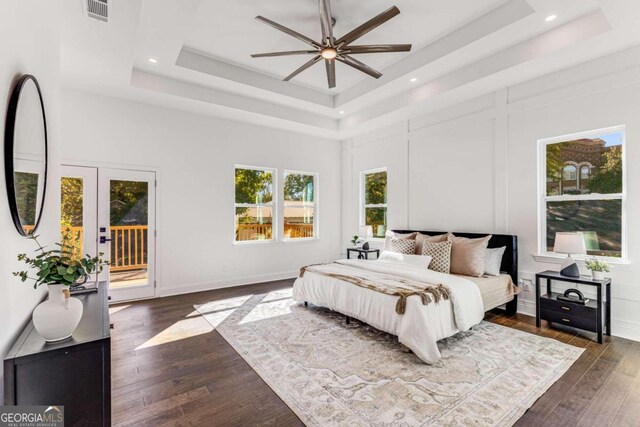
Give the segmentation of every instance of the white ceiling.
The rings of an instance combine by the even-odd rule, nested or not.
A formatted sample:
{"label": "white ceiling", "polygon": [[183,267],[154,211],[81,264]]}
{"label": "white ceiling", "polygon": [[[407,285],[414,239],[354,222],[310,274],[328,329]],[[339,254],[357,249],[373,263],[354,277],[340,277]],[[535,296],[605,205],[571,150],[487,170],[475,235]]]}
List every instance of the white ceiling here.
{"label": "white ceiling", "polygon": [[[332,0],[333,15],[336,19],[335,34],[342,35],[395,4],[402,13],[361,38],[357,44],[392,43],[413,43],[411,53],[359,55],[359,59],[385,74],[377,80],[341,64],[337,68],[337,88],[328,90],[324,66],[317,64],[288,83],[280,80],[305,62],[305,57],[251,58],[250,53],[305,49],[304,44],[254,19],[255,15],[262,15],[315,39],[319,39],[320,27],[317,0],[237,0],[232,2],[217,0],[111,0],[109,24],[87,18],[83,11],[83,0],[65,0],[62,4],[61,63],[63,82],[68,86],[211,115],[221,116],[334,138],[340,138],[391,122],[447,99],[461,100],[466,96],[474,96],[587,61],[640,43],[640,1],[634,0]],[[544,21],[551,13],[559,17],[551,22]]]}
{"label": "white ceiling", "polygon": [[[203,1],[197,11],[196,23],[184,43],[185,47],[218,59],[281,78],[285,77],[307,61],[311,56],[264,58],[250,58],[251,53],[306,49],[307,45],[254,19],[256,15],[262,15],[317,41],[321,40],[321,34],[317,0],[280,1],[247,0],[234,2],[232,8],[224,7],[225,1]],[[389,44],[412,43],[415,51],[445,35],[453,29],[458,28],[505,2],[505,0],[395,0],[374,0],[362,1],[334,0],[330,3],[335,20],[334,35],[340,37],[393,5],[400,9],[401,14],[362,37],[356,44]],[[372,78],[339,62],[337,68],[337,86],[331,93],[338,93],[362,80]],[[323,91],[328,91],[324,66],[318,64],[295,78],[295,82]],[[359,55],[358,59],[375,69],[383,69],[408,55],[407,53],[382,53],[378,54]]]}

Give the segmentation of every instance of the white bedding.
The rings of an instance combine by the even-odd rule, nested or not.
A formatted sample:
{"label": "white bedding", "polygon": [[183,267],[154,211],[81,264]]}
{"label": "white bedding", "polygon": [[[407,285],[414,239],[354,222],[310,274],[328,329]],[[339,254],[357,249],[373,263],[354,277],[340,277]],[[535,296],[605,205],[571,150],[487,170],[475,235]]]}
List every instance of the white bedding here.
{"label": "white bedding", "polygon": [[363,260],[343,260],[339,263],[351,265],[370,271],[384,273],[408,279],[435,284],[441,283],[449,288],[451,295],[450,299],[423,305],[418,296],[408,296],[405,314],[400,315],[395,312],[397,297],[370,290],[330,277],[308,271],[294,282],[293,299],[297,301],[304,301],[331,309],[365,322],[380,330],[396,335],[400,342],[412,350],[420,359],[429,364],[437,363],[441,357],[436,342],[480,323],[484,316],[483,302],[478,286],[466,278],[432,271],[409,265]]}

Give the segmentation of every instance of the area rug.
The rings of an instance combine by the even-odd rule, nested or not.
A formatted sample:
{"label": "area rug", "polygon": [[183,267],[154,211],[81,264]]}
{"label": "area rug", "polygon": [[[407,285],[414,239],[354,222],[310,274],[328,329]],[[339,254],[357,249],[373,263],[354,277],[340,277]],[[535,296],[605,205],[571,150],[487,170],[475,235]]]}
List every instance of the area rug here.
{"label": "area rug", "polygon": [[357,321],[346,324],[344,316],[322,308],[302,305],[291,300],[291,288],[262,295],[254,295],[207,303],[196,308],[300,418],[307,426],[511,426],[558,379],[563,375],[580,355],[583,349],[531,334],[483,321],[471,330],[439,342],[442,359],[437,365],[427,365],[398,343],[397,338]]}

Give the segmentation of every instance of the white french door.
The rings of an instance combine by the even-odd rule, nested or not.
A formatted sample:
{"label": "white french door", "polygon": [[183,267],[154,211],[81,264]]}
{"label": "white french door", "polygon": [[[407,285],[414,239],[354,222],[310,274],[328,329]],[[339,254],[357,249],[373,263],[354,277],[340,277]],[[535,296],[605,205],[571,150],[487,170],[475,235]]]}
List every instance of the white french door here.
{"label": "white french door", "polygon": [[111,264],[99,275],[99,280],[108,280],[112,302],[147,298],[155,296],[155,193],[155,172],[120,169],[71,166],[62,166],[62,219],[63,237],[66,229],[67,238],[74,239],[82,254],[94,255],[100,253],[102,258],[108,260]]}

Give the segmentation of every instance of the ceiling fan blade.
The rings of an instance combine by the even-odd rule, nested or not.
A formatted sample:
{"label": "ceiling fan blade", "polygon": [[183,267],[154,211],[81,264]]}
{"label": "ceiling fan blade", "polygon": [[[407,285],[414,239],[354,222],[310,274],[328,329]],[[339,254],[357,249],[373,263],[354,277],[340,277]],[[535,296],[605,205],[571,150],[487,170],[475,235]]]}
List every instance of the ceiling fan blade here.
{"label": "ceiling fan blade", "polygon": [[292,79],[294,77],[310,67],[322,59],[323,58],[319,55],[316,56],[304,64],[292,73],[283,79],[284,81],[288,81]]}
{"label": "ceiling fan blade", "polygon": [[383,75],[374,69],[359,61],[346,55],[339,55],[336,59],[347,65],[348,65],[377,79]]}
{"label": "ceiling fan blade", "polygon": [[291,36],[312,46],[317,48],[321,48],[322,46],[313,40],[295,31],[266,18],[262,16],[256,16],[255,20],[256,19]]}
{"label": "ceiling fan blade", "polygon": [[321,25],[322,34],[323,40],[323,44],[327,44],[333,46],[334,39],[333,37],[332,18],[330,0],[318,0],[319,4]]}
{"label": "ceiling fan blade", "polygon": [[273,52],[265,53],[251,54],[252,59],[253,58],[268,57],[275,57],[292,55],[311,54],[316,54],[319,52],[316,50],[301,50],[299,51],[289,51]]}
{"label": "ceiling fan blade", "polygon": [[371,45],[349,46],[344,47],[344,53],[349,54],[381,53],[390,52],[406,52],[411,50],[412,44],[381,44],[379,45]]}
{"label": "ceiling fan blade", "polygon": [[392,7],[376,16],[358,27],[345,35],[336,41],[336,45],[345,44],[349,44],[399,14],[400,10],[395,6]]}
{"label": "ceiling fan blade", "polygon": [[336,73],[335,60],[325,60],[327,75],[329,88],[334,88],[336,85]]}

